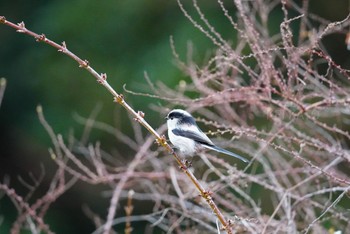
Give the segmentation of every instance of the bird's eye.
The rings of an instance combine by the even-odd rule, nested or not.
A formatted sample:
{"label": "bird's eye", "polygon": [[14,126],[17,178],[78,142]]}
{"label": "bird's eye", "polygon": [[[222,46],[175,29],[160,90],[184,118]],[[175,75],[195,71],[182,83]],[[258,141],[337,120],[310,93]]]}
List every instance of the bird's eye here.
{"label": "bird's eye", "polygon": [[173,120],[173,117],[169,118],[172,120]]}

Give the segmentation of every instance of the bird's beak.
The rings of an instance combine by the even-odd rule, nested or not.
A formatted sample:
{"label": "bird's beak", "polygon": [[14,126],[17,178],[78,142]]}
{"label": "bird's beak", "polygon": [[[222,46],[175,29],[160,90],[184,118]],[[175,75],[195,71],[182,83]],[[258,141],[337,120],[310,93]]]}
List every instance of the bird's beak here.
{"label": "bird's beak", "polygon": [[165,119],[168,120],[168,116],[166,116]]}

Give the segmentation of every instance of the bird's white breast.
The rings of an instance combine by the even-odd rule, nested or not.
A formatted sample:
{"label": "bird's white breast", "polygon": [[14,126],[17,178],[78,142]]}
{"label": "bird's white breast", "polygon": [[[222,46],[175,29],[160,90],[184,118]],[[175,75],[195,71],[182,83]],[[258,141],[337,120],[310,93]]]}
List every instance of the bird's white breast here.
{"label": "bird's white breast", "polygon": [[196,149],[197,145],[196,145],[195,141],[192,140],[188,138],[176,135],[169,129],[168,130],[168,135],[171,142],[184,156],[192,156],[196,151]]}

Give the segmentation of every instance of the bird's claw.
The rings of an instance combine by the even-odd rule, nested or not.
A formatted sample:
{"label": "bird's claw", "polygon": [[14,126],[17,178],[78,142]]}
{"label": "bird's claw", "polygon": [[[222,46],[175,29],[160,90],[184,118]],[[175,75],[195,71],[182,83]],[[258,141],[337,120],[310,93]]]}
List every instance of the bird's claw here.
{"label": "bird's claw", "polygon": [[192,167],[192,161],[188,161],[187,159],[180,160],[182,161],[182,166],[179,167],[182,169],[187,169],[191,167]]}

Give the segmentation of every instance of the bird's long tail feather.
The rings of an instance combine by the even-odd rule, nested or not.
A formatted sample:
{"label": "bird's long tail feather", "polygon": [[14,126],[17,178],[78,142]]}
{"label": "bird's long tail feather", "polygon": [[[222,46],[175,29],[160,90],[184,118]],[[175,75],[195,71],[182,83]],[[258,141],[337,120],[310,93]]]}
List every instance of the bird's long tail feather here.
{"label": "bird's long tail feather", "polygon": [[250,161],[243,157],[239,155],[224,149],[214,145],[212,146],[206,145],[202,145],[205,147],[209,149],[215,150],[216,151],[220,153],[226,154],[227,155],[232,156],[241,160],[246,163],[249,163]]}

